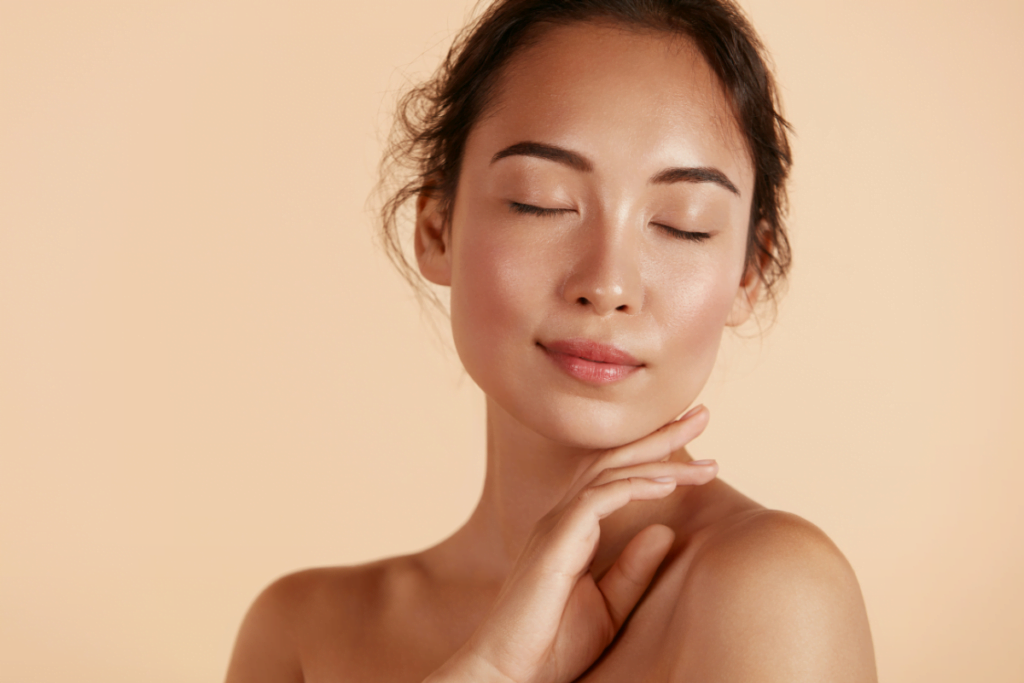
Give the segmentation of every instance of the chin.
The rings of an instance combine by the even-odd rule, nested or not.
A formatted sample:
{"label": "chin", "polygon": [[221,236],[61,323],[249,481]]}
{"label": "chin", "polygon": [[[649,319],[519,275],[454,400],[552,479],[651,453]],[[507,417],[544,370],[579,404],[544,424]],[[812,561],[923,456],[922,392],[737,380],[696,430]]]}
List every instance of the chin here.
{"label": "chin", "polygon": [[602,450],[622,446],[648,435],[674,418],[681,410],[675,412],[671,409],[652,411],[646,405],[616,403],[575,396],[562,396],[546,401],[533,403],[524,410],[506,410],[527,427],[546,439],[565,446],[589,450]]}

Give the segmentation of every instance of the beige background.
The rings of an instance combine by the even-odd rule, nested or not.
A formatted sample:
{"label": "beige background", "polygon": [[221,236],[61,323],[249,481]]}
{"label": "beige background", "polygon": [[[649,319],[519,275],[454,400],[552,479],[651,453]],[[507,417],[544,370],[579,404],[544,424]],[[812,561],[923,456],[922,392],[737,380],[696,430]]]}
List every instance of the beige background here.
{"label": "beige background", "polygon": [[[421,548],[449,534],[469,513],[482,482],[482,398],[426,324],[410,292],[374,247],[367,199],[394,91],[432,66],[469,10],[468,0],[273,3],[212,0],[145,2],[0,2],[0,681],[216,681],[222,677],[236,628],[251,598],[276,575],[311,565],[353,563]],[[870,614],[883,681],[1024,681],[1024,440],[1022,436],[1024,189],[1024,2],[746,0],[776,60],[789,116],[797,129],[792,224],[797,264],[775,328],[763,340],[730,338],[705,396],[714,418],[694,452],[721,460],[722,476],[763,503],[809,517],[835,539],[858,571]]]}

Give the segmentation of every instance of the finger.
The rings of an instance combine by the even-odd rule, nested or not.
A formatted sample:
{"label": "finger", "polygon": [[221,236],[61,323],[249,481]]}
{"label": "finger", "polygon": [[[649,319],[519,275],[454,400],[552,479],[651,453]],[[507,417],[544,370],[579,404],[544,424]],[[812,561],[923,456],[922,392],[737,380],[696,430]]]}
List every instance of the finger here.
{"label": "finger", "polygon": [[589,546],[595,542],[600,533],[599,521],[633,501],[661,499],[674,492],[677,485],[672,477],[662,481],[638,477],[620,479],[598,486],[589,487],[580,492],[562,515],[555,528],[554,536],[556,544],[561,545],[561,540],[570,539],[568,546],[574,548],[570,552],[577,553],[577,543]]}
{"label": "finger", "polygon": [[535,554],[534,570],[543,575],[558,575],[573,583],[587,568],[600,538],[600,520],[633,501],[665,498],[677,488],[673,479],[660,482],[643,478],[626,478],[595,487],[589,487],[580,492],[567,508],[561,511],[556,522]]}
{"label": "finger", "polygon": [[658,568],[668,553],[675,539],[675,532],[663,525],[652,525],[639,533],[629,542],[616,562],[599,582],[598,587],[603,594],[616,631],[621,627],[649,586]]}
{"label": "finger", "polygon": [[716,476],[718,471],[717,463],[712,460],[681,462],[673,461],[649,463],[605,470],[594,479],[590,486],[600,486],[615,480],[635,477],[658,480],[665,478],[671,478],[679,485],[698,485],[705,484]]}
{"label": "finger", "polygon": [[594,480],[605,469],[623,467],[648,462],[656,462],[665,459],[701,434],[708,424],[710,414],[706,407],[699,406],[679,419],[664,426],[644,437],[624,446],[609,450],[584,471],[570,490],[570,497]]}
{"label": "finger", "polygon": [[664,426],[649,435],[612,451],[598,460],[605,470],[610,467],[620,467],[665,459],[701,434],[708,424],[710,413],[706,407],[700,406],[683,417]]}

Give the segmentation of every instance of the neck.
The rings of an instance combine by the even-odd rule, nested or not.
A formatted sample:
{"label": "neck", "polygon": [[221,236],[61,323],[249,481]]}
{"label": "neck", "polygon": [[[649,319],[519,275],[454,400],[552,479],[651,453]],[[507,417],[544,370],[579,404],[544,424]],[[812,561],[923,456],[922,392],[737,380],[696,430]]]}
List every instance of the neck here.
{"label": "neck", "polygon": [[[483,579],[503,581],[529,537],[536,522],[562,501],[575,480],[603,451],[577,448],[548,439],[525,426],[488,398],[487,407],[487,469],[482,496],[469,521],[454,535],[436,549],[443,564]],[[619,554],[626,543],[641,529],[654,522],[668,522],[684,491],[679,491],[663,501],[634,503],[603,521],[601,543],[593,563],[594,574],[601,574]],[[691,459],[683,450],[672,456],[682,460]]]}
{"label": "neck", "polygon": [[554,442],[525,427],[489,398],[487,412],[487,468],[483,493],[476,512],[488,526],[490,535],[501,541],[500,553],[508,563],[514,562],[537,521],[561,501],[578,475],[600,455],[599,451],[575,448]]}

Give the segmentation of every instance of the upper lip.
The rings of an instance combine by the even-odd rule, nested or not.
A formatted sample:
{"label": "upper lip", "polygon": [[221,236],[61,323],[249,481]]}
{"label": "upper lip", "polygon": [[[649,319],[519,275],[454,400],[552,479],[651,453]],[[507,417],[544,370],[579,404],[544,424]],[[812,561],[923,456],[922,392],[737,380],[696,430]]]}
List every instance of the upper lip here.
{"label": "upper lip", "polygon": [[574,338],[541,343],[542,347],[552,352],[575,356],[589,361],[630,366],[640,366],[645,365],[627,352],[613,346],[582,338]]}

